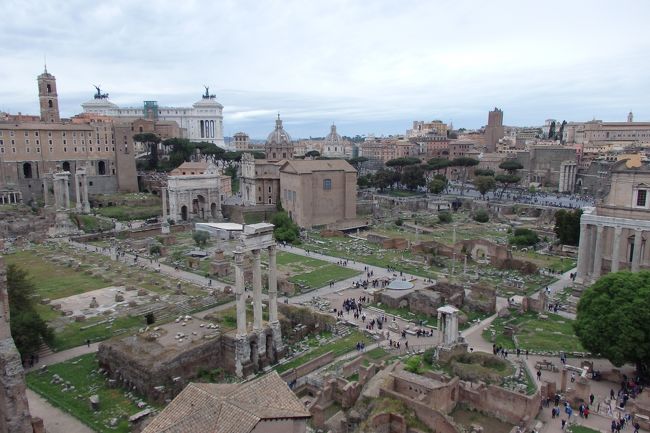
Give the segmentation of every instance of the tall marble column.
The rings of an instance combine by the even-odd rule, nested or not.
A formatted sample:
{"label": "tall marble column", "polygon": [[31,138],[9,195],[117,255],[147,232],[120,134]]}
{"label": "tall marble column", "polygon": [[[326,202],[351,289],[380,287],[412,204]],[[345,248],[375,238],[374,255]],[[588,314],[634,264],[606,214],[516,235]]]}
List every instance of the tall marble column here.
{"label": "tall marble column", "polygon": [[235,287],[236,301],[237,323],[237,337],[243,337],[247,334],[246,317],[246,310],[245,287],[244,278],[243,259],[244,261],[243,253],[239,251],[234,251],[235,265]]}
{"label": "tall marble column", "polygon": [[49,201],[49,192],[47,176],[48,175],[44,176],[42,180],[43,190],[43,196],[44,206],[48,206],[50,204]]}
{"label": "tall marble column", "polygon": [[277,298],[277,283],[276,246],[274,244],[268,248],[269,256],[268,290],[269,300],[269,322],[274,323],[278,323]]}
{"label": "tall marble column", "polygon": [[262,328],[262,294],[261,271],[261,253],[259,249],[252,250],[253,258],[253,316],[254,314],[253,329],[259,332]]}
{"label": "tall marble column", "polygon": [[588,243],[589,243],[588,234],[588,225],[585,223],[581,223],[580,226],[579,252],[578,253],[577,278],[583,279],[587,274],[587,266],[590,253]]}
{"label": "tall marble column", "polygon": [[596,227],[596,235],[595,244],[594,259],[592,277],[595,281],[599,278],[601,274],[602,260],[602,256],[603,230],[604,228],[601,224]]}
{"label": "tall marble column", "polygon": [[167,189],[165,188],[161,188],[162,208],[162,217],[163,223],[167,221]]}
{"label": "tall marble column", "polygon": [[70,209],[70,195],[69,191],[70,187],[69,182],[69,173],[65,178],[63,182],[64,190],[64,201],[65,209]]}
{"label": "tall marble column", "polygon": [[86,171],[85,173],[85,169],[84,172],[82,176],[82,198],[83,212],[86,213],[90,213],[89,195],[88,190],[88,181]]}
{"label": "tall marble column", "polygon": [[642,231],[638,229],[636,231],[635,229],[634,245],[631,269],[632,272],[638,272],[640,268],[641,259],[642,235]]}
{"label": "tall marble column", "polygon": [[80,212],[81,212],[83,208],[81,200],[81,191],[82,187],[81,176],[78,172],[74,174],[75,189],[76,203],[76,210]]}
{"label": "tall marble column", "polygon": [[611,272],[619,272],[620,254],[620,240],[622,229],[620,226],[616,226],[614,231],[613,248],[611,266]]}

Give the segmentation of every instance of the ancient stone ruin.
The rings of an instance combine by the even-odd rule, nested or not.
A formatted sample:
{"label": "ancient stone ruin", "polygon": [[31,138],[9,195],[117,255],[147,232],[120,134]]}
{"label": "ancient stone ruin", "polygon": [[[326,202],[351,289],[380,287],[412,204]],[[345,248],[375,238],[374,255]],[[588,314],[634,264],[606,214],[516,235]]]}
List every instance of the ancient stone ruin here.
{"label": "ancient stone ruin", "polygon": [[44,433],[43,421],[39,418],[31,418],[26,393],[25,376],[20,355],[17,350],[10,332],[10,326],[9,303],[7,289],[6,273],[3,259],[0,256],[0,433]]}

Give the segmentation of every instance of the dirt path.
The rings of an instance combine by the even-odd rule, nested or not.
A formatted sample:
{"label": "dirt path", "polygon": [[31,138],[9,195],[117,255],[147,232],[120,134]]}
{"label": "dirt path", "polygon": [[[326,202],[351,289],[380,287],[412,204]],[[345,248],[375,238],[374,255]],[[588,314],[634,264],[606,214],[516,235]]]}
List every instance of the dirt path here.
{"label": "dirt path", "polygon": [[27,394],[31,415],[43,419],[47,433],[96,433],[91,429],[72,416],[51,405],[39,395],[27,388]]}

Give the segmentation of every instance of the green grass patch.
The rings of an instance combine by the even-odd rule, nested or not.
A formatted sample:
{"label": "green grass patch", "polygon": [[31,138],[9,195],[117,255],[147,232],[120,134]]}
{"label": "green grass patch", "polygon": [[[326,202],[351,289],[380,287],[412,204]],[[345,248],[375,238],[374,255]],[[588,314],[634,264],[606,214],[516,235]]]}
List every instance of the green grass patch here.
{"label": "green grass patch", "polygon": [[[100,317],[93,318],[83,322],[72,322],[55,333],[55,340],[52,349],[58,351],[76,347],[85,344],[87,339],[93,342],[102,341],[109,338],[126,333],[131,333],[141,327],[146,326],[144,317],[137,317],[126,316],[119,317],[110,323],[101,323],[94,326],[89,326],[95,323],[106,321],[107,319]],[[81,329],[88,327],[88,329]]]}
{"label": "green grass patch", "polygon": [[111,206],[95,209],[96,213],[109,218],[114,218],[120,221],[124,221],[139,220],[156,217],[162,215],[162,209],[160,205],[156,204],[157,205],[133,205]]}
{"label": "green grass patch", "polygon": [[330,282],[336,282],[350,278],[360,274],[360,272],[354,269],[343,267],[333,264],[328,264],[315,270],[305,273],[299,274],[289,278],[289,281],[306,286],[312,289],[316,289],[324,286]]}
{"label": "green grass patch", "polygon": [[437,316],[433,316],[422,313],[415,313],[411,312],[409,308],[397,308],[391,307],[385,304],[380,305],[376,303],[372,303],[371,306],[381,310],[388,314],[390,314],[401,318],[405,320],[414,322],[420,324],[437,325]]}
{"label": "green grass patch", "polygon": [[329,262],[314,258],[291,253],[282,251],[277,253],[276,260],[277,265],[282,265],[299,264],[311,267],[318,267],[323,266],[329,264]]}
{"label": "green grass patch", "polygon": [[328,352],[332,351],[335,357],[340,356],[356,349],[356,344],[359,342],[363,342],[367,345],[373,341],[365,333],[355,330],[348,335],[344,337],[316,347],[312,350],[284,364],[276,366],[276,370],[280,373],[290,370],[306,363]]}
{"label": "green grass patch", "polygon": [[595,430],[587,427],[581,426],[573,426],[567,428],[567,432],[570,433],[600,433],[600,431],[599,430]]}
{"label": "green grass patch", "polygon": [[103,231],[108,231],[114,229],[114,223],[110,221],[91,215],[75,214],[71,214],[70,218],[77,227],[82,230],[86,233],[93,233]]}
{"label": "green grass patch", "polygon": [[[516,349],[512,337],[505,335],[506,327],[510,327],[516,335],[519,342],[520,349],[538,351],[553,351],[580,352],[584,350],[573,330],[573,320],[551,313],[546,313],[547,319],[541,319],[537,313],[530,312],[523,314],[515,314],[508,318],[496,318],[489,327],[483,331],[483,338],[509,349]],[[492,331],[495,331],[495,338],[493,342]]]}
{"label": "green grass patch", "polygon": [[387,351],[381,347],[377,347],[365,353],[364,356],[366,358],[375,361],[380,360],[387,356],[389,352],[385,352]]}
{"label": "green grass patch", "polygon": [[[27,385],[51,404],[70,414],[94,430],[100,433],[127,433],[131,431],[129,426],[128,417],[142,410],[137,407],[137,401],[128,400],[123,389],[110,389],[107,385],[107,379],[96,371],[99,369],[95,354],[87,354],[62,363],[49,366],[46,372],[34,371],[27,374]],[[64,392],[62,384],[51,383],[55,374],[61,377],[64,382],[68,382],[76,389]],[[88,401],[89,397],[96,394],[100,397],[100,411],[94,412]],[[111,418],[118,418],[118,424],[114,427],[108,426]]]}
{"label": "green grass patch", "polygon": [[23,251],[11,254],[5,256],[5,261],[9,264],[14,264],[27,271],[31,280],[35,284],[37,294],[44,298],[57,299],[106,287],[110,285],[104,282],[101,278],[85,274],[70,267],[54,263],[37,256],[33,251]]}

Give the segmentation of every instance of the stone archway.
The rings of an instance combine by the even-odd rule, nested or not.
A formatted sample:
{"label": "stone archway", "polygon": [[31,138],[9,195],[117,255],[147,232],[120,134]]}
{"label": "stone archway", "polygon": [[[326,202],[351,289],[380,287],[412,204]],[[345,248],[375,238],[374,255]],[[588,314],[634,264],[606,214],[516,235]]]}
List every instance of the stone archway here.
{"label": "stone archway", "polygon": [[98,175],[105,175],[106,173],[106,163],[103,161],[99,161],[98,164]]}
{"label": "stone archway", "polygon": [[206,202],[205,197],[201,195],[197,195],[195,199],[192,200],[192,213],[202,219],[205,219]]}
{"label": "stone archway", "polygon": [[65,160],[62,164],[62,169],[65,171],[70,171],[70,162],[66,161]]}
{"label": "stone archway", "polygon": [[187,206],[183,205],[181,208],[181,218],[183,221],[187,221],[188,219],[188,210]]}

